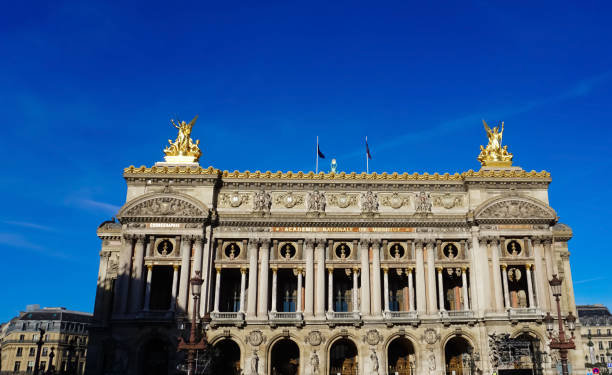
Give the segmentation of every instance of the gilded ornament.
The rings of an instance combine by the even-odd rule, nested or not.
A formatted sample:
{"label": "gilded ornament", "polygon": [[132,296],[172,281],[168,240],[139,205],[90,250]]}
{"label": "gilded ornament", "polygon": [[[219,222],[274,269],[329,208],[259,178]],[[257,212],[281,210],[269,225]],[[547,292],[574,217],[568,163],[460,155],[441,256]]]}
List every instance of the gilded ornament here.
{"label": "gilded ornament", "polygon": [[356,205],[357,201],[357,195],[351,194],[351,195],[344,193],[339,194],[331,195],[329,203],[336,206],[340,208],[347,208],[347,207]]}
{"label": "gilded ornament", "polygon": [[464,202],[463,197],[461,196],[453,195],[446,193],[447,194],[435,196],[433,199],[433,205],[436,207],[443,207],[446,209],[451,209],[455,207],[462,207]]}
{"label": "gilded ornament", "polygon": [[275,203],[278,204],[282,205],[286,208],[293,208],[294,206],[298,206],[302,204],[304,201],[304,196],[299,194],[293,194],[292,192],[288,192],[280,195],[276,197]]}
{"label": "gilded ornament", "polygon": [[504,129],[504,122],[501,122],[501,131],[497,125],[491,129],[487,124],[484,118],[482,121],[488,136],[488,145],[485,147],[481,145],[480,148],[481,152],[476,160],[480,161],[482,166],[489,167],[508,167],[512,165],[513,154],[509,153],[506,146],[502,146],[502,137]]}
{"label": "gilded ornament", "polygon": [[176,122],[171,118],[171,124],[178,129],[178,135],[175,141],[168,140],[170,145],[164,149],[166,163],[197,163],[201,155],[201,152],[198,146],[199,144],[199,140],[193,141],[191,138],[191,134],[192,128],[198,117],[197,115],[188,123],[178,120]]}
{"label": "gilded ornament", "polygon": [[408,205],[410,201],[410,198],[406,196],[403,196],[397,193],[392,193],[394,194],[388,195],[390,194],[382,195],[381,200],[381,204],[384,206],[392,207],[394,209],[398,209],[404,206],[404,205]]}

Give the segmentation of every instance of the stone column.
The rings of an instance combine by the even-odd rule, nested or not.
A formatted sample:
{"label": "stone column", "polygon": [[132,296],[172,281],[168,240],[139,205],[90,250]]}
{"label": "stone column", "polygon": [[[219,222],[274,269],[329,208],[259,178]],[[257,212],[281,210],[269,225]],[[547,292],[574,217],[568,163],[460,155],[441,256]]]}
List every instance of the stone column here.
{"label": "stone column", "polygon": [[427,276],[428,306],[428,313],[432,314],[437,311],[436,302],[436,285],[435,266],[434,243],[430,242],[426,244],[427,252]]}
{"label": "stone column", "polygon": [[172,289],[171,294],[172,292],[170,311],[175,311],[176,309],[177,296],[178,280],[178,272],[179,266],[177,265],[173,265],[173,274]]}
{"label": "stone column", "polygon": [[532,278],[531,269],[532,265],[530,264],[526,264],[526,275],[527,279],[528,293],[529,307],[531,308],[535,307],[533,291]]}
{"label": "stone column", "polygon": [[414,311],[415,309],[414,287],[413,284],[413,271],[412,267],[407,269],[408,275],[408,279],[409,299],[409,311]]}
{"label": "stone column", "polygon": [[499,249],[499,240],[491,240],[488,245],[490,250],[492,254],[493,276],[493,284],[495,296],[494,298],[496,311],[503,311],[503,303],[502,298],[503,294],[500,277]]}
{"label": "stone column", "polygon": [[441,267],[436,267],[437,272],[438,288],[438,296],[439,310],[441,311],[445,311],[444,300],[443,278],[442,272],[443,268]]}
{"label": "stone column", "polygon": [[259,294],[257,314],[258,318],[263,318],[267,319],[268,315],[268,288],[269,266],[270,242],[269,238],[262,241],[260,250],[261,254],[261,259],[259,279],[259,288],[258,296]]}
{"label": "stone column", "polygon": [[276,267],[272,267],[272,286],[271,307],[271,311],[276,313],[277,309],[277,273],[278,269]]}
{"label": "stone column", "polygon": [[217,266],[216,269],[215,293],[214,298],[214,311],[219,313],[220,294],[221,271],[221,267]]}
{"label": "stone column", "polygon": [[297,284],[297,295],[296,312],[302,312],[302,294],[303,274],[303,269],[299,268],[297,270],[297,279],[298,277]]}
{"label": "stone column", "polygon": [[256,314],[257,289],[258,257],[258,247],[259,245],[256,239],[250,239],[248,244],[249,266],[248,298],[247,303],[247,317],[254,318]]}
{"label": "stone column", "polygon": [[119,269],[116,285],[116,290],[117,290],[115,302],[115,312],[119,314],[123,314],[127,312],[129,286],[130,276],[133,247],[133,236],[128,234],[123,236],[123,244],[119,258],[118,271]]}
{"label": "stone column", "polygon": [[97,320],[105,321],[108,314],[107,310],[106,297],[109,292],[106,285],[107,281],[107,275],[108,265],[110,257],[110,252],[106,251],[100,252],[100,257],[99,270],[97,282],[97,288],[98,292],[96,294],[94,308],[94,315]]}
{"label": "stone column", "polygon": [[554,256],[552,245],[552,239],[547,239],[543,241],[545,252],[545,256],[546,260],[549,279],[550,280],[554,274],[559,274],[558,270],[558,266]]}
{"label": "stone column", "polygon": [[534,268],[534,273],[536,281],[536,290],[538,307],[547,310],[551,309],[550,300],[548,295],[549,291],[549,286],[546,274],[546,270],[542,261],[543,256],[542,251],[543,251],[540,240],[537,239],[532,241],[534,252],[535,261]]}
{"label": "stone column", "polygon": [[[373,274],[372,281],[372,309],[372,315],[377,316],[381,316],[381,278],[380,253],[381,241],[378,239],[374,239],[372,242],[373,259],[372,260],[372,270]],[[385,311],[388,309],[388,303],[386,304]]]}
{"label": "stone column", "polygon": [[328,268],[328,312],[334,312],[333,305],[333,268]]}
{"label": "stone column", "polygon": [[[196,275],[196,272],[199,272],[201,276],[202,269],[203,249],[204,242],[203,236],[196,236],[194,241],[195,253],[193,261],[193,267],[192,277]],[[191,287],[190,290],[190,306],[193,310],[190,311],[195,311],[195,300],[191,292]],[[202,297],[204,296],[199,296]]]}
{"label": "stone column", "polygon": [[507,267],[504,263],[503,265],[501,265],[503,277],[504,299],[506,309],[510,309],[511,308],[509,296],[508,282]]}
{"label": "stone column", "polygon": [[325,314],[325,240],[317,240],[316,251],[317,255],[316,288],[316,317],[323,318]]}
{"label": "stone column", "polygon": [[353,290],[352,294],[353,304],[353,309],[354,313],[359,311],[358,302],[358,279],[359,269],[355,266],[352,271],[353,271]]}
{"label": "stone column", "polygon": [[190,262],[191,252],[191,242],[189,238],[184,235],[181,239],[180,249],[181,257],[181,266],[179,286],[178,302],[178,306],[180,311],[186,314],[187,312],[187,297],[189,293]]}
{"label": "stone column", "polygon": [[241,279],[240,300],[240,312],[244,313],[245,311],[244,304],[245,306],[245,298],[246,282],[246,278],[247,268],[246,267],[241,267],[240,269],[241,275]]}
{"label": "stone column", "polygon": [[386,312],[390,310],[389,307],[389,293],[388,272],[389,270],[387,267],[383,268],[384,282],[383,280],[384,288],[384,311]]}
{"label": "stone column", "polygon": [[305,303],[304,312],[307,317],[312,316],[314,311],[314,250],[315,242],[311,239],[305,240],[305,257],[306,261],[305,280]]}
{"label": "stone column", "polygon": [[135,312],[139,311],[142,305],[143,289],[144,280],[143,276],[144,260],[145,235],[138,235],[136,238],[136,243],[134,253],[134,274],[131,280],[131,290],[130,307],[129,312]]}
{"label": "stone column", "polygon": [[469,305],[470,306],[468,294],[467,271],[467,267],[463,267],[461,268],[462,272],[462,288],[464,303],[463,309],[466,310],[466,311],[470,309]]}
{"label": "stone column", "polygon": [[202,265],[201,269],[203,282],[202,287],[199,312],[201,319],[205,316],[210,309],[209,305],[211,302],[211,297],[212,291],[210,286],[212,277],[212,267],[210,254],[212,250],[213,241],[212,234],[212,227],[208,226],[205,231],[203,251]]}
{"label": "stone column", "polygon": [[361,262],[361,312],[362,316],[369,316],[371,312],[370,309],[370,274],[369,272],[370,268],[369,263],[369,240],[362,239],[359,243],[359,250]]}
{"label": "stone column", "polygon": [[426,303],[425,292],[426,288],[425,277],[424,261],[423,256],[423,244],[419,242],[415,246],[414,242],[412,245],[416,247],[415,251],[416,257],[416,287],[414,288],[416,292],[417,308],[419,313],[426,312]]}
{"label": "stone column", "polygon": [[470,300],[471,309],[479,315],[477,316],[483,316],[489,305],[488,298],[488,288],[477,288],[478,282],[480,280],[489,280],[488,276],[489,274],[488,269],[483,268],[483,263],[488,263],[489,260],[485,261],[487,256],[486,254],[485,247],[481,245],[481,241],[478,236],[479,235],[479,231],[478,227],[471,227],[471,260],[470,268],[471,272],[472,282],[470,286],[471,292],[471,302]]}
{"label": "stone column", "polygon": [[144,310],[145,311],[149,311],[150,307],[151,286],[153,265],[148,264],[147,267],[146,289],[145,293]]}

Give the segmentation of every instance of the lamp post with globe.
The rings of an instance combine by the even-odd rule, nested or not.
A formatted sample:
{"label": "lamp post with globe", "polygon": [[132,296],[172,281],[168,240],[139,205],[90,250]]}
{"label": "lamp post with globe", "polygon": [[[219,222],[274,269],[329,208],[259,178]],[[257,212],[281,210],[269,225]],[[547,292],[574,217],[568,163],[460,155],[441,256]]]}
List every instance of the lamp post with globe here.
{"label": "lamp post with globe", "polygon": [[554,319],[548,312],[544,320],[550,339],[550,348],[559,350],[560,357],[563,375],[569,375],[568,366],[568,351],[576,348],[574,341],[573,342],[576,318],[571,312],[568,315],[565,319],[568,328],[571,333],[571,337],[567,338],[566,337],[560,305],[560,298],[562,290],[562,280],[558,278],[555,273],[549,283],[556,301],[557,309],[558,331],[558,335],[554,336],[553,334],[554,324]]}
{"label": "lamp post with globe", "polygon": [[180,335],[178,338],[178,344],[177,351],[187,351],[187,375],[194,375],[194,367],[196,360],[196,355],[198,351],[204,351],[207,347],[206,337],[204,333],[198,342],[197,340],[196,331],[197,317],[199,313],[199,300],[201,293],[201,289],[203,281],[200,275],[202,274],[196,270],[194,277],[191,278],[190,282],[194,299],[194,306],[190,331],[190,335],[188,341],[185,341]]}

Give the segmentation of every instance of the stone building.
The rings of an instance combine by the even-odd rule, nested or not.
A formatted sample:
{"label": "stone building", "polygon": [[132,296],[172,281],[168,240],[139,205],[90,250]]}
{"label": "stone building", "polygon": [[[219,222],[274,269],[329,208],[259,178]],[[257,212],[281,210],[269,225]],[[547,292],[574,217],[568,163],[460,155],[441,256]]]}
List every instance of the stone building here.
{"label": "stone building", "polygon": [[612,315],[606,306],[598,304],[592,305],[578,305],[577,310],[582,326],[580,332],[582,339],[586,362],[591,365],[600,364],[606,364],[612,362]]}
{"label": "stone building", "polygon": [[92,318],[91,314],[67,310],[63,308],[41,308],[37,305],[29,305],[26,311],[20,313],[18,317],[10,320],[3,329],[3,336],[1,344],[1,362],[0,375],[33,373],[38,348],[37,343],[40,338],[40,328],[44,330],[43,342],[40,353],[39,369],[62,371],[72,370],[74,374],[84,374],[87,351],[89,328]]}
{"label": "stone building", "polygon": [[[563,279],[562,312],[576,314],[568,248],[573,231],[560,222],[548,199],[549,172],[526,171],[512,165],[512,156],[501,144],[501,131],[486,127],[490,143],[480,151],[481,170],[458,174],[234,172],[199,167],[197,143],[189,137],[194,121],[177,125],[179,136],[166,151],[166,161],[151,167],[126,167],[127,198],[115,221],[102,222],[97,232],[102,242],[97,292],[87,373],[174,374],[181,356],[176,353],[178,328],[195,310],[188,280],[198,272],[204,280],[199,310],[209,343],[220,350],[227,374],[402,374],[556,374],[558,355],[547,346],[549,341],[542,319],[547,311],[556,316],[556,306],[548,282],[555,273]],[[583,345],[577,337],[577,350],[569,352],[573,371],[584,370]]]}

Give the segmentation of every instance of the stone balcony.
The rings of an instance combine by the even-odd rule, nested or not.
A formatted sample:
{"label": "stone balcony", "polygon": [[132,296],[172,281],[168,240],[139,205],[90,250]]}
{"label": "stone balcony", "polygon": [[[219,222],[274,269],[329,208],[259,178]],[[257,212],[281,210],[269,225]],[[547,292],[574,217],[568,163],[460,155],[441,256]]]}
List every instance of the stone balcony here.
{"label": "stone balcony", "polygon": [[271,326],[284,325],[289,325],[302,326],[304,321],[302,312],[286,312],[270,311],[268,315]]}
{"label": "stone balcony", "polygon": [[440,316],[442,320],[443,324],[448,325],[455,323],[473,323],[475,320],[475,315],[473,311],[469,310],[445,310],[440,312]]}
{"label": "stone balcony", "polygon": [[419,323],[418,314],[416,311],[383,311],[383,318],[389,327],[395,324],[408,324],[415,325]]}
{"label": "stone balcony", "polygon": [[244,312],[210,312],[211,320],[211,326],[232,325],[239,327],[244,324]]}
{"label": "stone balcony", "polygon": [[515,321],[524,320],[543,320],[544,313],[538,308],[509,308],[508,311],[508,316],[511,320]]}
{"label": "stone balcony", "polygon": [[338,312],[328,311],[326,314],[327,321],[329,326],[332,327],[336,325],[352,325],[359,326],[361,323],[361,314],[358,312]]}

